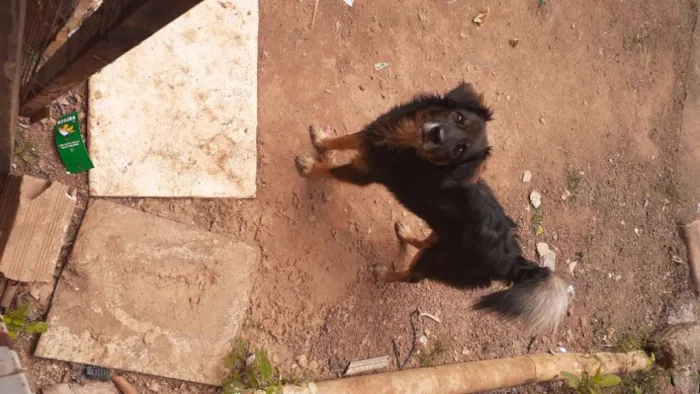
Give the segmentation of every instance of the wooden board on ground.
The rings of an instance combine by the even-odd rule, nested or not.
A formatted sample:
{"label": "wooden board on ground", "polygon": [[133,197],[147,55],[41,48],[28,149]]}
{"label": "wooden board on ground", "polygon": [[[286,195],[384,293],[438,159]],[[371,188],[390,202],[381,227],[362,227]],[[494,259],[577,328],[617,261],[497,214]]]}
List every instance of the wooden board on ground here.
{"label": "wooden board on ground", "polygon": [[41,336],[36,352],[36,356],[106,367],[208,384],[219,384],[224,375],[223,357],[230,352],[248,305],[253,275],[259,263],[260,251],[256,248],[192,226],[175,222],[102,200],[96,200],[88,209],[69,262],[59,282],[48,320],[49,330]]}
{"label": "wooden board on ground", "polygon": [[24,282],[53,282],[55,269],[68,227],[76,205],[76,197],[69,194],[69,188],[57,182],[52,182],[28,176],[10,176],[0,197],[0,270],[7,278]]}
{"label": "wooden board on ground", "polygon": [[257,1],[243,0],[205,0],[94,76],[89,80],[89,150],[96,168],[89,172],[90,195],[105,196],[184,197],[220,197],[251,198],[256,194],[257,64],[258,10]]}

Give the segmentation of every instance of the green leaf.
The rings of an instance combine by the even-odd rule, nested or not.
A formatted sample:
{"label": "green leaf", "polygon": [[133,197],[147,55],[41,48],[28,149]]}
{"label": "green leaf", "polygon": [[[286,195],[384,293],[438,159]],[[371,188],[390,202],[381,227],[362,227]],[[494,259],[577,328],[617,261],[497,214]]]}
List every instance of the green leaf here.
{"label": "green leaf", "polygon": [[575,389],[578,389],[580,385],[580,379],[576,376],[568,372],[561,371],[560,374],[565,380],[568,387]]}
{"label": "green leaf", "polygon": [[8,315],[3,315],[3,321],[5,325],[10,325],[12,321],[12,318]]}
{"label": "green leaf", "polygon": [[604,376],[599,376],[595,380],[598,385],[602,387],[608,387],[615,386],[621,383],[621,379],[618,376],[614,375],[602,375]]}
{"label": "green leaf", "polygon": [[46,322],[39,321],[34,324],[36,332],[39,333],[43,333],[47,331],[49,327],[48,323]]}
{"label": "green leaf", "polygon": [[272,377],[273,372],[273,368],[267,356],[266,352],[262,349],[258,349],[255,354],[256,354],[256,363],[257,363],[260,376],[265,383]]}
{"label": "green leaf", "polygon": [[643,392],[642,388],[638,386],[634,386],[634,394],[643,394]]}
{"label": "green leaf", "polygon": [[17,338],[17,332],[13,331],[9,331],[8,334],[9,337],[13,340]]}

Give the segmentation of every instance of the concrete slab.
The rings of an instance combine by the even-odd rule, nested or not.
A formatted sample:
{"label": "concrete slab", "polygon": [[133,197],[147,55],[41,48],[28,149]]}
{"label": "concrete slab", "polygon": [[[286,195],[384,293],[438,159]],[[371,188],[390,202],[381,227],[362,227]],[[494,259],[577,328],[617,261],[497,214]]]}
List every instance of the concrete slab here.
{"label": "concrete slab", "polygon": [[88,128],[90,154],[96,167],[89,174],[90,194],[97,196],[205,197],[224,197],[245,198],[254,197],[256,189],[257,66],[258,5],[256,0],[206,0],[104,69],[90,79]]}
{"label": "concrete slab", "polygon": [[97,200],[88,209],[68,265],[60,279],[48,318],[49,330],[41,336],[35,356],[119,369],[207,384],[219,384],[224,374],[222,359],[230,350],[247,309],[252,282],[251,278],[259,263],[260,253],[257,248],[187,225],[174,222],[106,201]]}
{"label": "concrete slab", "polygon": [[120,394],[120,392],[112,382],[91,382],[84,385],[81,385],[77,383],[65,383],[57,384],[42,388],[42,394]]}

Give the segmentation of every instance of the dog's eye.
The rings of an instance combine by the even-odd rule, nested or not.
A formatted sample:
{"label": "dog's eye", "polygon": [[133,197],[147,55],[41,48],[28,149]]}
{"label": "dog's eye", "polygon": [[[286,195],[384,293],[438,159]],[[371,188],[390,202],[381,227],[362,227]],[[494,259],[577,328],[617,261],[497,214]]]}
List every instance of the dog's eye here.
{"label": "dog's eye", "polygon": [[454,114],[454,121],[458,124],[463,124],[465,120],[465,118],[460,114],[456,112]]}
{"label": "dog's eye", "polygon": [[466,144],[462,143],[461,143],[457,145],[456,145],[453,151],[453,156],[455,157],[459,157],[463,155],[465,153],[466,149]]}

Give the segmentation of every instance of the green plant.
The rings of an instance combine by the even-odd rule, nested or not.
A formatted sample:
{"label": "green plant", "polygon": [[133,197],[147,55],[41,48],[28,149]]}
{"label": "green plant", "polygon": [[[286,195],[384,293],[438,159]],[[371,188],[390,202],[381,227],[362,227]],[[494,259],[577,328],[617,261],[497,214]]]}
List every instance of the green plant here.
{"label": "green plant", "polygon": [[238,340],[232,352],[224,359],[228,371],[228,375],[222,382],[223,394],[241,394],[251,389],[256,390],[262,390],[266,394],[282,394],[282,389],[283,381],[280,375],[269,359],[264,349],[257,349],[251,352],[247,349],[246,345],[242,340]]}
{"label": "green plant", "polygon": [[29,304],[24,304],[13,310],[9,310],[7,314],[3,314],[3,320],[8,330],[10,338],[15,339],[20,332],[25,332],[29,334],[42,333],[48,329],[48,325],[46,322],[38,321],[33,322],[28,320]]}
{"label": "green plant", "polygon": [[543,232],[542,222],[543,220],[543,215],[542,211],[538,208],[533,208],[533,209],[531,217],[531,226],[532,230],[535,235],[541,235]]}
{"label": "green plant", "polygon": [[15,154],[21,158],[25,163],[29,164],[33,164],[33,158],[39,156],[39,150],[36,144],[31,140],[27,139],[23,139],[18,136],[15,140]]}
{"label": "green plant", "polygon": [[600,365],[596,372],[591,378],[585,371],[580,378],[571,373],[562,371],[561,376],[565,378],[566,383],[569,388],[573,389],[573,392],[579,394],[600,394],[604,391],[600,390],[607,387],[617,386],[621,383],[621,379],[617,375],[611,374],[602,375]]}
{"label": "green plant", "polygon": [[419,365],[422,367],[430,367],[435,365],[439,357],[447,351],[447,347],[442,339],[438,338],[434,342],[430,347],[421,352],[418,356]]}

